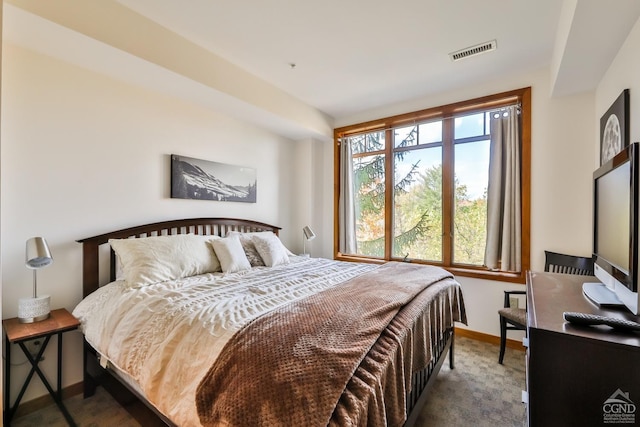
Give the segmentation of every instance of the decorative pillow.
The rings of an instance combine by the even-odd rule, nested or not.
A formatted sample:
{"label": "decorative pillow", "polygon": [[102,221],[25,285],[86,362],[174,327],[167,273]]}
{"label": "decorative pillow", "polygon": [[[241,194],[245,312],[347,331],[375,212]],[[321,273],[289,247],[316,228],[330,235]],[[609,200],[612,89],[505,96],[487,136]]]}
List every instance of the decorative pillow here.
{"label": "decorative pillow", "polygon": [[219,260],[224,273],[231,273],[251,269],[251,265],[248,260],[241,243],[238,235],[232,235],[224,238],[210,241]]}
{"label": "decorative pillow", "polygon": [[156,236],[143,238],[127,239],[110,239],[109,243],[115,252],[124,274],[123,276],[128,286],[138,288],[152,284],[205,273],[220,271],[220,264],[208,242],[218,237],[212,236],[199,236],[192,234],[184,235]]}
{"label": "decorative pillow", "polygon": [[235,231],[231,231],[225,236],[237,235],[240,239],[241,244],[244,250],[246,256],[249,262],[252,267],[261,266],[265,266],[265,265],[256,248],[251,237],[254,233],[242,233]]}
{"label": "decorative pillow", "polygon": [[[279,238],[273,231],[245,232],[231,231],[226,234],[226,236],[235,234],[240,236],[241,242],[247,241],[251,241],[251,244],[245,245],[243,242],[243,247],[247,252],[247,247],[250,252],[255,248],[255,244],[253,242],[253,236],[273,236],[277,238],[284,251],[290,256],[295,255],[287,248],[286,248]],[[265,265],[261,257],[260,258],[261,260],[259,265]],[[247,257],[251,260],[251,256],[248,252]],[[259,256],[256,250],[255,254]]]}
{"label": "decorative pillow", "polygon": [[279,239],[275,234],[271,233],[272,234],[253,234],[252,239],[259,254],[267,267],[271,267],[282,264],[288,264],[290,261],[286,249]]}

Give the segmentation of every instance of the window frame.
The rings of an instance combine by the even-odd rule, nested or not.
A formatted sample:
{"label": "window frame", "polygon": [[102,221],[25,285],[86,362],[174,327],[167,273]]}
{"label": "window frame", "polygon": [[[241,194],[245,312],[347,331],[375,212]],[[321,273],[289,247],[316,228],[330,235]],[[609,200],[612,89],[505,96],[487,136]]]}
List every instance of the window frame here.
{"label": "window frame", "polygon": [[[339,253],[339,213],[338,209],[340,192],[340,139],[354,134],[377,131],[386,131],[385,162],[387,173],[393,172],[393,128],[434,119],[443,119],[443,177],[443,261],[438,263],[414,259],[410,262],[441,266],[456,275],[476,278],[518,283],[526,283],[526,271],[530,269],[530,240],[531,216],[530,212],[531,190],[531,87],[519,89],[399,115],[379,119],[334,129],[334,258],[338,260],[373,263],[383,263],[389,261],[402,261],[402,258],[392,257],[393,204],[393,179],[385,179],[385,256],[381,258]],[[454,163],[453,152],[455,144],[448,144],[444,141],[453,141],[453,124],[455,116],[513,104],[519,102],[521,106],[521,154],[522,160],[521,175],[521,226],[522,230],[521,247],[522,269],[517,273],[489,270],[485,267],[452,265],[453,223],[452,219],[454,199],[452,178]]]}

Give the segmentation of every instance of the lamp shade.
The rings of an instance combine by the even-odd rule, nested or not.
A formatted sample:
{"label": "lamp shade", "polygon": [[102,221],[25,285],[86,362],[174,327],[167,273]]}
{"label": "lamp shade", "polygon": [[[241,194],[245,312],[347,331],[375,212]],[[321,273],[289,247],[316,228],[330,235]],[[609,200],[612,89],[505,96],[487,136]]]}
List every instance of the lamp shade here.
{"label": "lamp shade", "polygon": [[26,267],[33,270],[33,298],[20,298],[18,306],[18,319],[20,323],[31,323],[40,321],[49,318],[50,312],[50,296],[37,296],[37,269],[48,266],[54,261],[45,239],[41,237],[34,237],[27,240],[26,244],[25,259]]}
{"label": "lamp shade", "polygon": [[26,241],[26,258],[25,262],[27,267],[33,269],[38,269],[50,265],[53,261],[51,253],[45,239],[41,237],[33,237]]}
{"label": "lamp shade", "polygon": [[305,226],[303,229],[303,233],[306,240],[312,240],[317,236],[309,226]]}
{"label": "lamp shade", "polygon": [[303,227],[303,256],[308,256],[306,253],[306,242],[314,239],[316,236],[312,229],[308,226],[304,226],[306,227]]}

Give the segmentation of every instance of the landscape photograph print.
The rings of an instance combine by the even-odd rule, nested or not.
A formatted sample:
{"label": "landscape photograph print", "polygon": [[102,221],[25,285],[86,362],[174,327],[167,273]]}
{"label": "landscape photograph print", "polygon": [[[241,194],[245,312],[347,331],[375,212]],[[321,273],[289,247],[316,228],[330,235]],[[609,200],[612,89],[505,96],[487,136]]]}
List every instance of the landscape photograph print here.
{"label": "landscape photograph print", "polygon": [[256,170],[251,168],[171,154],[171,198],[224,201],[255,203],[257,199],[256,191],[257,187]]}

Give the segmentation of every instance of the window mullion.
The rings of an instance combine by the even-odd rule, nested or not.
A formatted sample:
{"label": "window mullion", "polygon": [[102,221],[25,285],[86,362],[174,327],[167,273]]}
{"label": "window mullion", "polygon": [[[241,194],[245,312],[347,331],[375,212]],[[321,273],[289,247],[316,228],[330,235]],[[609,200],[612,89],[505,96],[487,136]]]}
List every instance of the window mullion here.
{"label": "window mullion", "polygon": [[393,148],[395,143],[393,138],[394,134],[393,129],[387,128],[385,132],[385,138],[387,142],[385,146],[385,230],[384,259],[391,260],[393,237],[393,210],[394,193],[393,195],[394,183]]}
{"label": "window mullion", "polygon": [[444,265],[448,266],[452,264],[453,241],[453,227],[454,173],[454,119],[450,117],[443,119],[443,147],[442,154],[443,158],[442,177],[442,207],[443,247],[442,260]]}

